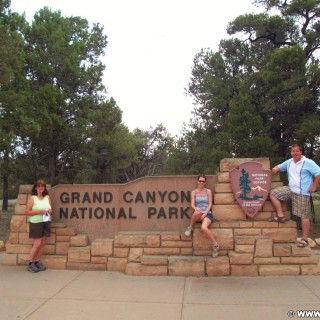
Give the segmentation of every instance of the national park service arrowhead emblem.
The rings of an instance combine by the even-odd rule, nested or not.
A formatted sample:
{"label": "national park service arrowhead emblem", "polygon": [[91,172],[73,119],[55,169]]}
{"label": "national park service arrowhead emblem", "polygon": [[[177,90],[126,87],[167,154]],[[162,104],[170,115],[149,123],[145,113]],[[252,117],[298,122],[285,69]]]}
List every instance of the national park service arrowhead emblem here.
{"label": "national park service arrowhead emblem", "polygon": [[256,215],[262,207],[264,203],[268,197],[270,191],[271,185],[271,170],[262,170],[262,163],[251,161],[253,162],[247,162],[240,164],[239,169],[232,169],[229,174],[230,174],[231,186],[235,197],[240,206],[247,216],[252,217]]}

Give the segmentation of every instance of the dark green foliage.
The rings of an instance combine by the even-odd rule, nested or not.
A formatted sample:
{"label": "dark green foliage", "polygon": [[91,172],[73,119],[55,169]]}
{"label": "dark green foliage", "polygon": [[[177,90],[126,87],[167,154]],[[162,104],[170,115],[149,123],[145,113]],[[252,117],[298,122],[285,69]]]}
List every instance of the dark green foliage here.
{"label": "dark green foliage", "polygon": [[135,152],[128,166],[120,170],[119,171],[119,176],[120,182],[127,182],[141,177],[164,174],[166,172],[168,157],[169,159],[169,152],[172,150],[173,142],[172,138],[164,126],[160,124],[155,128],[150,128],[150,130],[144,131],[139,129],[135,129],[132,136],[132,147]]}
{"label": "dark green foliage", "polygon": [[18,137],[28,132],[28,124],[33,122],[29,116],[27,111],[23,108],[26,102],[28,94],[27,86],[27,82],[24,76],[24,42],[20,32],[24,22],[23,18],[11,12],[10,7],[10,1],[0,1],[0,156],[0,177],[2,181],[3,199],[3,210],[7,210],[8,206],[9,188],[9,184],[12,183],[10,174],[14,171],[13,161],[17,148],[21,147],[21,141]]}
{"label": "dark green foliage", "polygon": [[227,31],[231,35],[240,37],[221,41],[219,51],[203,50],[195,57],[188,93],[193,97],[196,104],[194,112],[195,116],[190,123],[191,130],[183,138],[185,142],[184,149],[189,151],[189,159],[193,158],[194,145],[201,144],[201,149],[197,149],[198,158],[209,158],[208,162],[221,161],[212,156],[211,147],[223,151],[233,157],[269,157],[276,163],[288,157],[289,144],[298,143],[302,145],[307,156],[316,159],[319,155],[320,120],[319,113],[319,62],[317,52],[320,47],[320,2],[313,0],[272,1],[255,1],[255,3],[265,7],[266,12],[259,14],[246,14],[229,23]]}

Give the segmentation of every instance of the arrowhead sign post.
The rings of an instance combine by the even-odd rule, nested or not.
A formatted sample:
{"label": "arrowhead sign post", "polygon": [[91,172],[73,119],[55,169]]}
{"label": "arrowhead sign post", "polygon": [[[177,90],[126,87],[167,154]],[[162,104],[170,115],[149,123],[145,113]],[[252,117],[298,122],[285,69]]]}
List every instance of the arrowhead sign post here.
{"label": "arrowhead sign post", "polygon": [[262,207],[264,203],[268,197],[270,191],[271,185],[271,170],[262,170],[262,163],[251,161],[253,162],[246,162],[241,164],[238,169],[232,169],[229,174],[230,174],[231,186],[235,197],[240,206],[247,216],[251,218],[255,216]]}

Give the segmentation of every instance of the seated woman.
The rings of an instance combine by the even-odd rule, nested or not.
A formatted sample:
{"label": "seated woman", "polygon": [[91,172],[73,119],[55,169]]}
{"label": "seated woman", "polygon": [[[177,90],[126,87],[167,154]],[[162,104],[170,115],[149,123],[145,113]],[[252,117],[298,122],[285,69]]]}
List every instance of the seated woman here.
{"label": "seated woman", "polygon": [[191,218],[190,224],[187,228],[185,232],[185,236],[190,236],[193,231],[193,227],[196,222],[201,222],[201,229],[209,238],[212,242],[213,246],[213,250],[212,257],[218,257],[219,246],[213,234],[209,229],[209,225],[213,222],[213,215],[211,211],[212,203],[212,193],[210,189],[205,188],[206,178],[204,175],[199,175],[197,179],[198,187],[191,192],[191,206],[194,211]]}

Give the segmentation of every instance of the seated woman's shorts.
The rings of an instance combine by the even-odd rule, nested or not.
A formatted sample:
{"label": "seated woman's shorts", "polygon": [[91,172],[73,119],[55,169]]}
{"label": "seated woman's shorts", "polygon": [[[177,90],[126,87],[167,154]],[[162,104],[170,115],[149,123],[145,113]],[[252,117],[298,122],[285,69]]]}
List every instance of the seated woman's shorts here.
{"label": "seated woman's shorts", "polygon": [[35,223],[29,222],[29,238],[33,238],[33,239],[45,237],[50,237],[51,233],[50,222],[43,222]]}
{"label": "seated woman's shorts", "polygon": [[207,217],[212,223],[214,219],[213,216],[212,212],[210,212],[206,215],[206,219]]}
{"label": "seated woman's shorts", "polygon": [[[208,218],[212,223],[214,219],[213,214],[210,210],[206,216],[206,218]],[[199,216],[199,220],[195,221],[201,223],[202,221],[201,222],[200,218]],[[203,212],[200,213],[203,214]]]}

